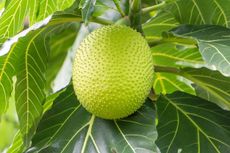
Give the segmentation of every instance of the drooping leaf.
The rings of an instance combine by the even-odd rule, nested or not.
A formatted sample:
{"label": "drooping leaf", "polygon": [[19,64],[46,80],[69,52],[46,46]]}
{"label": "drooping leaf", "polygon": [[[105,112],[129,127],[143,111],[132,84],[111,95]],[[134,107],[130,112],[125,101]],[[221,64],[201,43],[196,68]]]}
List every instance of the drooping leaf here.
{"label": "drooping leaf", "polygon": [[189,38],[191,37],[197,40],[199,48],[200,51],[203,58],[209,66],[218,70],[222,73],[226,75],[230,76],[230,54],[229,50],[230,44],[230,36],[229,38],[230,33],[230,29],[218,26],[210,25],[203,25],[199,26],[185,25],[186,26],[181,26],[173,30],[172,31],[173,34],[179,37]]}
{"label": "drooping leaf", "polygon": [[26,152],[60,152],[64,153],[75,152],[83,152],[81,153],[95,152],[147,152],[151,153],[156,151],[156,147],[154,143],[156,136],[153,104],[148,101],[146,103],[137,113],[127,118],[119,120],[104,120],[96,117],[87,112],[79,103],[74,93],[72,86],[69,86],[54,102],[53,107],[44,116],[40,123],[36,134],[33,139],[31,148]]}
{"label": "drooping leaf", "polygon": [[20,127],[22,135],[25,136],[24,140],[27,147],[30,142],[31,137],[36,129],[36,125],[40,119],[42,112],[42,105],[45,99],[45,86],[46,84],[45,79],[45,75],[47,65],[47,61],[49,52],[47,49],[47,42],[45,34],[43,29],[41,30],[33,31],[29,33],[26,37],[20,39],[18,43],[17,43],[13,52],[16,53],[20,60],[17,64],[19,66],[17,74],[17,79],[15,93],[16,107],[20,123]]}
{"label": "drooping leaf", "polygon": [[230,110],[230,77],[226,77],[217,71],[212,71],[206,68],[201,68],[197,69],[191,68],[183,68],[185,69],[181,69],[182,76],[183,76],[192,81],[193,81],[194,85],[194,87],[196,90],[196,94],[200,97],[208,100],[217,104],[223,108],[223,109]]}
{"label": "drooping leaf", "polygon": [[[3,58],[3,65],[7,64],[6,70],[1,72],[10,71],[13,67],[17,70],[14,72],[13,70],[10,74],[13,72],[17,76],[16,89],[16,107],[19,118],[21,132],[24,139],[25,145],[28,146],[30,140],[36,129],[37,124],[43,111],[43,105],[45,98],[45,88],[46,86],[45,75],[48,59],[49,46],[48,44],[49,40],[48,39],[50,35],[54,32],[58,30],[62,27],[62,23],[74,22],[74,18],[71,20],[65,20],[64,14],[58,19],[57,15],[46,27],[32,31],[24,37],[19,39],[19,41],[14,45],[6,56],[9,56],[15,63],[9,63],[7,59]],[[7,76],[1,82],[7,81]],[[12,57],[13,54],[16,57]],[[11,93],[10,89],[8,92]],[[11,87],[12,85],[8,86]]]}
{"label": "drooping leaf", "polygon": [[[16,54],[15,48],[16,44],[15,44],[13,45],[12,45],[10,50],[7,55],[1,56],[0,57],[0,105],[0,114],[4,113],[6,111],[8,104],[8,100],[11,94],[13,88],[12,85],[12,77],[17,74],[21,61],[25,57],[21,54],[24,54],[25,49],[23,50],[19,50]],[[79,16],[71,14],[60,13],[53,16],[52,21],[43,29],[47,29],[43,32],[51,34],[51,32],[55,33],[55,31],[59,31],[64,28],[68,28],[68,25],[72,25],[77,23],[74,23],[82,20]],[[49,64],[48,71],[51,73],[51,67],[57,69],[61,67],[58,63],[56,66],[50,66]],[[53,76],[58,72],[54,70],[50,76],[48,82],[52,81],[52,76]],[[52,58],[55,56],[52,56],[52,52],[49,60],[51,65],[52,62]],[[53,29],[51,28],[54,27],[57,26],[55,30],[54,30],[50,32],[48,31]],[[59,37],[58,32],[55,37]],[[77,31],[72,33],[73,35],[73,33],[77,34]],[[25,46],[23,43],[22,47]],[[61,46],[66,46],[64,45],[58,45]],[[50,47],[48,45],[48,47],[46,49]],[[57,61],[55,62],[59,62],[61,61]],[[39,35],[40,34],[36,35],[39,36]],[[20,57],[22,56],[23,58]]]}
{"label": "drooping leaf", "polygon": [[178,0],[173,3],[172,3],[167,7],[165,9],[166,12],[169,12],[174,15],[177,21],[182,24],[194,24],[198,25],[203,24],[212,24],[219,25],[227,27],[229,27],[230,23],[230,14],[229,9],[230,1],[228,0]]}
{"label": "drooping leaf", "polygon": [[230,112],[225,111],[220,108],[214,104],[194,96],[181,92],[177,92],[169,95],[162,96],[158,99],[157,104],[158,121],[157,130],[159,135],[156,143],[162,153],[182,152],[187,153],[226,153],[230,152],[230,124],[229,120],[230,116]]}

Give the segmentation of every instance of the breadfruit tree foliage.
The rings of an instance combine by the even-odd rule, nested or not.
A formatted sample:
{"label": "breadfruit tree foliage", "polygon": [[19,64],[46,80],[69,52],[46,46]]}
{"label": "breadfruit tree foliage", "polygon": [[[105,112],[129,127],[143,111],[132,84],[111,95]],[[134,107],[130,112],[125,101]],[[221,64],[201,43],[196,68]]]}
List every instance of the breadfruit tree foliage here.
{"label": "breadfruit tree foliage", "polygon": [[[230,28],[230,0],[110,0],[0,0],[0,132],[0,152],[13,153],[127,153],[153,153],[157,152],[166,153],[230,153]],[[150,46],[154,65],[154,72],[152,90],[143,106],[130,116],[125,118],[114,120],[107,120],[99,118],[87,112],[79,102],[77,96],[74,92],[71,79],[73,58],[80,43],[89,33],[100,27],[112,24],[126,25],[141,33]]]}

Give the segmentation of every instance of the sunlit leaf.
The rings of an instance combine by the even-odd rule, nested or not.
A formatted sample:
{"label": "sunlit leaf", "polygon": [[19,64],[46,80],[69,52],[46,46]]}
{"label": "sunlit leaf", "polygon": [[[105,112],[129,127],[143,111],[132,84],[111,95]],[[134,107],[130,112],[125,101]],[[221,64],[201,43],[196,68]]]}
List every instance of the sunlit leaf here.
{"label": "sunlit leaf", "polygon": [[71,4],[75,1],[73,0],[57,0],[59,1],[53,0],[44,0],[40,1],[36,0],[11,0],[0,17],[0,46],[1,46],[3,42],[16,34],[23,29],[23,24],[25,20],[25,16],[29,14],[30,24],[34,24],[37,21],[39,21],[54,13],[54,12],[63,10],[71,6]]}
{"label": "sunlit leaf", "polygon": [[156,143],[162,153],[182,152],[187,153],[230,153],[230,124],[229,120],[230,116],[230,112],[225,111],[220,108],[214,104],[194,96],[184,93],[180,92],[176,92],[176,93],[160,97],[157,102],[157,106],[158,120],[157,130],[159,135]]}
{"label": "sunlit leaf", "polygon": [[[4,86],[2,85],[4,91],[7,91],[7,94],[10,95],[12,88],[12,82],[9,82],[13,75],[17,75],[16,90],[16,94],[15,92],[16,100],[16,107],[19,118],[21,132],[24,139],[25,145],[28,146],[30,142],[30,140],[36,129],[37,124],[43,112],[43,105],[45,98],[45,88],[46,86],[45,75],[47,67],[49,51],[48,38],[54,33],[51,32],[59,31],[63,27],[62,23],[72,22],[75,20],[67,20],[67,22],[62,14],[61,18],[55,17],[46,27],[33,31],[29,32],[25,37],[19,39],[19,41],[14,45],[6,56],[7,58],[3,57],[1,64],[6,65],[4,69],[0,72],[3,74],[10,74],[10,79],[4,76],[1,82]],[[2,92],[1,93],[5,98],[6,93]],[[1,109],[6,109],[0,105]],[[8,100],[4,101],[7,104]],[[9,73],[4,72],[9,71]]]}
{"label": "sunlit leaf", "polygon": [[57,5],[55,0],[41,0],[40,3],[39,11],[38,20],[40,20],[44,18],[53,13],[53,9],[54,10],[56,9],[56,5]]}
{"label": "sunlit leaf", "polygon": [[[1,46],[3,42],[14,35],[18,32],[23,28],[23,22],[27,12],[29,8],[29,0],[13,0],[12,2],[11,0],[8,6],[0,17],[0,46]],[[33,1],[35,0],[31,0]]]}

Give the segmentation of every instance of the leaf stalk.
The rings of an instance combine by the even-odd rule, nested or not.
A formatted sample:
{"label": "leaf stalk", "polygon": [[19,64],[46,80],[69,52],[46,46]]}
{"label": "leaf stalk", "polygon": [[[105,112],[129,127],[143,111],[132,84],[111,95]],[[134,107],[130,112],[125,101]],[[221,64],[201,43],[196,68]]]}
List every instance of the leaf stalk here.
{"label": "leaf stalk", "polygon": [[158,10],[166,6],[167,3],[164,1],[160,3],[152,6],[148,7],[142,9],[142,13],[144,14],[154,11]]}

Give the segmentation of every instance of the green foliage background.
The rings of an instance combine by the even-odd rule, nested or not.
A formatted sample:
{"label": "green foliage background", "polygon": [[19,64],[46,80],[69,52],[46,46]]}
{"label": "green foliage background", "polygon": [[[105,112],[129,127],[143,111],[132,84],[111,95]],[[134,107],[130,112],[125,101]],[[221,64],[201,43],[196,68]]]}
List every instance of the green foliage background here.
{"label": "green foliage background", "polygon": [[[44,152],[67,153],[73,152],[78,153],[99,152],[103,153],[116,152],[133,153],[144,152],[151,153],[155,152],[170,153],[178,152],[191,153],[230,153],[230,31],[229,27],[230,21],[230,0],[91,0],[0,0],[0,60],[0,152],[15,153],[40,153]],[[142,108],[132,115],[126,118],[117,120],[103,120],[89,113],[81,106],[74,93],[71,81],[71,68],[74,55],[79,44],[89,33],[98,28],[111,24],[120,24],[129,26],[141,32],[150,46],[154,62],[154,78],[153,89]]]}

